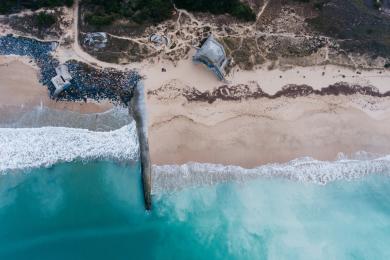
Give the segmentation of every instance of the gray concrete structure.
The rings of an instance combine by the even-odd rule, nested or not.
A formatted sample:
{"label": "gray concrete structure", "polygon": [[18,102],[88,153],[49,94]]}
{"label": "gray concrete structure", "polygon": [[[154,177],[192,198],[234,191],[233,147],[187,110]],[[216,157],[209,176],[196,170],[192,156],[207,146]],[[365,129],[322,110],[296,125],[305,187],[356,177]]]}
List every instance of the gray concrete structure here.
{"label": "gray concrete structure", "polygon": [[108,42],[108,37],[107,33],[103,32],[93,32],[95,33],[88,32],[90,33],[86,33],[83,43],[84,43],[84,45],[98,49],[105,48]]}
{"label": "gray concrete structure", "polygon": [[140,154],[141,166],[141,172],[143,188],[145,208],[147,210],[151,210],[152,206],[151,187],[151,166],[149,149],[147,128],[146,113],[144,94],[144,88],[142,83],[140,80],[134,90],[134,95],[133,95],[129,109],[133,117],[136,122],[138,139],[139,139]]}
{"label": "gray concrete structure", "polygon": [[55,87],[54,97],[55,96],[56,96],[62,92],[64,90],[71,85],[70,81],[72,78],[72,77],[69,72],[67,66],[63,64],[55,68],[57,75],[51,79],[51,81]]}
{"label": "gray concrete structure", "polygon": [[193,63],[200,63],[204,64],[216,75],[219,80],[224,80],[224,73],[225,73],[224,69],[228,62],[224,48],[211,34],[201,47],[197,51],[193,58]]}

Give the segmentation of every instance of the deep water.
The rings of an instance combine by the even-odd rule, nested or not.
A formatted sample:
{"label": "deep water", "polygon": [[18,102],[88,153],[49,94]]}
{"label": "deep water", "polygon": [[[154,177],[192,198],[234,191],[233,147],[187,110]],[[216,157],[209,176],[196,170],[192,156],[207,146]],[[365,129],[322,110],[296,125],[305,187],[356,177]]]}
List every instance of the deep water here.
{"label": "deep water", "polygon": [[99,161],[86,163],[76,162],[56,165],[50,168],[42,168],[20,173],[11,173],[0,176],[0,259],[390,259],[390,176],[373,174],[354,181],[335,181],[326,185],[306,184],[289,180],[261,178],[244,183],[230,183],[194,188],[184,188],[174,192],[158,193],[154,195],[154,210],[149,213],[144,211],[138,164],[130,165]]}

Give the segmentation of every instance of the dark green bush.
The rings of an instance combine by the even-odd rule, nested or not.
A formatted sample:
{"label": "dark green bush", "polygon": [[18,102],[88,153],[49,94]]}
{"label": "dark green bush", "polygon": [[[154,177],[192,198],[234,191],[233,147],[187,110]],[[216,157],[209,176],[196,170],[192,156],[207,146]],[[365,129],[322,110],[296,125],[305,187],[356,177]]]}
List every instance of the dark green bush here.
{"label": "dark green bush", "polygon": [[113,16],[107,15],[88,15],[86,18],[87,22],[98,27],[109,25],[111,24],[114,19],[113,20]]}
{"label": "dark green bush", "polygon": [[48,28],[55,24],[56,22],[56,18],[54,15],[44,12],[40,12],[36,17],[36,21],[38,28]]}
{"label": "dark green bush", "polygon": [[[94,17],[95,18],[89,17],[87,21],[92,25],[100,26],[109,24],[111,20],[101,17],[120,17],[130,19],[140,24],[151,23],[158,23],[170,18],[172,14],[173,8],[171,0],[112,0],[108,1],[104,0],[83,0],[82,3],[87,6],[92,7],[95,16],[98,11],[100,18]],[[192,11],[203,12],[209,12],[215,14],[223,14],[228,13],[244,21],[252,21],[256,19],[256,15],[255,14],[248,5],[242,3],[238,0],[173,0],[177,7]]]}
{"label": "dark green bush", "polygon": [[195,0],[197,1],[189,0],[174,0],[175,5],[179,8],[188,9],[186,10],[201,12],[209,12],[215,14],[223,14],[228,13],[242,20],[248,21],[252,21],[256,19],[256,15],[249,6],[243,3],[238,0]]}
{"label": "dark green bush", "polygon": [[[109,1],[103,0],[83,0],[83,4],[88,6],[93,7],[97,10],[101,17],[98,19],[90,17],[87,21],[93,25],[107,25],[113,21],[113,19],[107,19],[107,17],[118,17],[130,19],[140,24],[149,23],[157,23],[167,19],[171,17],[172,12],[173,8],[172,3],[168,0],[113,0]],[[104,24],[100,23],[104,21]]]}

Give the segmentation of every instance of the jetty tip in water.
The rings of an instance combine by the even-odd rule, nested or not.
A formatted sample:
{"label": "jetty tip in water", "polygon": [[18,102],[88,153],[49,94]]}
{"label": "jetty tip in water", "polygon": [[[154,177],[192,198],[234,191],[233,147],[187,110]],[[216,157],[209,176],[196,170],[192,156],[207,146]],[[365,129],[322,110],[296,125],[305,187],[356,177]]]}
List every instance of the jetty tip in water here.
{"label": "jetty tip in water", "polygon": [[137,136],[138,134],[140,152],[141,168],[142,181],[144,197],[145,205],[145,210],[151,210],[152,206],[151,191],[151,169],[149,149],[147,130],[146,109],[144,94],[144,88],[142,83],[139,81],[135,89],[130,108],[135,121],[137,126]]}

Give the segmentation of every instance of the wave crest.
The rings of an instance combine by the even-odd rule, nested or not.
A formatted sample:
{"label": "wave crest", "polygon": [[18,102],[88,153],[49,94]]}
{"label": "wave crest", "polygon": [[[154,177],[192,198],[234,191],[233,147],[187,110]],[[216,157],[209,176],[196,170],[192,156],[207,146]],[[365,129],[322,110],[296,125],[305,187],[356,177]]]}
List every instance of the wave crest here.
{"label": "wave crest", "polygon": [[340,159],[333,161],[321,161],[308,157],[293,160],[287,163],[281,164],[269,164],[250,169],[246,169],[238,166],[201,163],[190,163],[182,165],[174,165],[154,166],[152,174],[152,190],[153,194],[179,190],[185,187],[189,187],[207,185],[212,185],[231,181],[240,182],[244,182],[258,178],[281,178],[296,181],[323,185],[338,180],[354,180],[372,174],[390,174],[390,155],[381,157],[367,154],[368,153],[357,153],[358,159],[345,159],[345,156],[339,156]]}
{"label": "wave crest", "polygon": [[0,128],[0,173],[6,173],[10,171],[41,167],[48,167],[59,162],[68,162],[76,160],[94,160],[98,159],[117,160],[137,160],[139,155],[138,142],[135,123],[133,122],[128,125],[116,130],[108,132],[97,132],[81,129],[58,127],[26,128]]}

